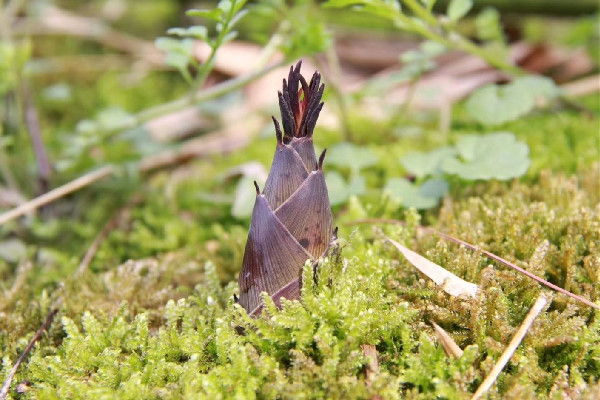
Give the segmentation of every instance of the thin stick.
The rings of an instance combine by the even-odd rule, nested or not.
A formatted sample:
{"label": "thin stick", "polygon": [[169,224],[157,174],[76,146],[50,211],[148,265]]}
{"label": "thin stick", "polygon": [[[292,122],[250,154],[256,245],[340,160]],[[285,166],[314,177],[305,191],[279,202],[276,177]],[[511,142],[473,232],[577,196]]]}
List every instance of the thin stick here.
{"label": "thin stick", "polygon": [[500,373],[512,356],[523,339],[535,319],[548,303],[549,299],[542,293],[538,298],[533,306],[530,310],[506,349],[492,369],[489,375],[485,379],[471,398],[471,400],[477,400],[486,392],[487,392],[497,379]]}
{"label": "thin stick", "polygon": [[41,193],[47,192],[48,187],[48,181],[51,175],[52,169],[51,165],[49,161],[43,140],[37,110],[35,106],[31,90],[27,89],[25,92],[25,122],[31,139],[36,160],[38,165],[40,186]]}
{"label": "thin stick", "polygon": [[[600,309],[600,306],[594,303],[589,300],[568,291],[543,279],[532,273],[488,251],[481,249],[476,246],[431,228],[423,226],[416,226],[417,229],[438,235],[444,239],[464,246],[472,250],[480,253],[508,267],[513,269],[522,274],[556,291],[566,295],[596,309]],[[348,224],[358,223],[379,223],[405,225],[403,221],[388,219],[363,219],[354,221]]]}
{"label": "thin stick", "polygon": [[27,356],[31,351],[37,341],[41,338],[43,334],[50,326],[52,322],[54,317],[58,311],[58,306],[50,311],[45,321],[35,334],[19,357],[16,361],[8,375],[0,391],[0,400],[5,400],[8,394],[10,387],[12,381],[20,365]]}
{"label": "thin stick", "polygon": [[2,225],[25,214],[64,196],[91,184],[96,181],[111,175],[116,171],[115,167],[111,165],[107,165],[97,170],[84,175],[70,182],[25,203],[0,215],[0,225]]}
{"label": "thin stick", "polygon": [[141,196],[134,196],[122,209],[118,211],[111,220],[107,223],[96,237],[86,252],[79,265],[76,275],[81,275],[87,268],[96,254],[102,243],[111,231],[115,229],[120,222],[124,220],[129,220],[131,207],[132,207],[141,202]]}
{"label": "thin stick", "polygon": [[577,97],[586,95],[594,93],[600,91],[600,73],[595,75],[591,76],[580,79],[561,85],[561,89],[570,97]]}

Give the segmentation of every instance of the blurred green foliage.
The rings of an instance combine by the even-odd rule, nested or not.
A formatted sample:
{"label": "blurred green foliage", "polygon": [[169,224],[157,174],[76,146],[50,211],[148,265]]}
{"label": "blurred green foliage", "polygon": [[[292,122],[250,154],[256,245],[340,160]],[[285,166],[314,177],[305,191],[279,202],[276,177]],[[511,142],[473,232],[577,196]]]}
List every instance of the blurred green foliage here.
{"label": "blurred green foliage", "polygon": [[[599,297],[598,134],[599,96],[583,97],[579,109],[556,102],[556,86],[540,77],[520,77],[505,85],[485,87],[452,109],[449,131],[442,134],[435,114],[408,108],[377,119],[362,110],[360,99],[401,81],[415,82],[436,67],[436,57],[455,46],[445,40],[452,34],[467,35],[469,25],[479,50],[500,60],[505,56],[507,36],[501,26],[508,1],[485,2],[425,1],[400,9],[387,1],[315,1],[199,2],[56,1],[59,5],[151,42],[171,29],[180,39],[161,40],[178,71],[156,66],[140,71],[130,56],[89,38],[43,35],[28,36],[0,29],[0,187],[23,196],[14,203],[0,205],[3,211],[99,166],[114,163],[120,173],[0,227],[0,377],[2,381],[57,299],[63,299],[57,320],[19,370],[9,395],[13,398],[280,398],[312,397],[369,398],[378,393],[386,398],[467,398],[476,389],[539,293],[539,285],[461,248],[413,233],[415,224],[425,223],[505,257],[563,287],[596,301]],[[368,82],[364,91],[348,98],[346,114],[353,142],[343,141],[339,130],[317,125],[316,146],[328,149],[326,176],[343,246],[342,254],[322,263],[316,277],[305,267],[303,303],[290,302],[280,311],[268,306],[268,317],[251,321],[232,301],[250,217],[236,202],[237,188],[257,178],[249,173],[236,180],[229,171],[252,161],[268,168],[274,147],[270,124],[267,138],[257,138],[241,150],[150,173],[140,173],[137,168],[142,158],[181,146],[150,139],[148,127],[138,122],[146,110],[188,97],[191,89],[181,73],[197,86],[209,75],[190,59],[186,36],[210,40],[215,54],[235,24],[239,37],[281,49],[289,60],[314,56],[331,48],[340,32],[368,33],[401,39],[427,36],[427,26],[439,32],[415,50],[397,55],[405,67],[389,80]],[[546,314],[542,314],[491,395],[506,398],[566,396],[573,389],[584,395],[598,390],[600,328],[598,314],[558,296]],[[378,227],[346,225],[357,218],[396,218],[406,220],[407,227],[384,227],[384,232],[467,280],[478,283],[485,293],[472,304],[450,298],[421,277],[382,240]],[[597,62],[598,18],[587,15],[576,20],[551,22],[532,15],[523,22],[526,39],[586,48]],[[53,172],[43,183],[25,116],[34,105],[42,138]],[[240,98],[228,91],[227,96],[194,105],[201,116],[219,125]],[[461,359],[447,359],[426,322],[434,320],[448,330],[465,352]],[[376,345],[381,371],[367,380],[362,344]],[[81,259],[110,220],[117,222],[101,241],[90,265],[79,275]],[[42,0],[27,5],[20,15],[36,16],[36,7],[51,4]],[[219,3],[218,11],[185,16],[188,7],[211,10]],[[27,393],[16,395],[17,382],[31,381]],[[336,110],[334,97],[328,88],[326,106]],[[547,101],[543,109],[536,106],[541,97]],[[578,0],[572,8],[589,4]]]}

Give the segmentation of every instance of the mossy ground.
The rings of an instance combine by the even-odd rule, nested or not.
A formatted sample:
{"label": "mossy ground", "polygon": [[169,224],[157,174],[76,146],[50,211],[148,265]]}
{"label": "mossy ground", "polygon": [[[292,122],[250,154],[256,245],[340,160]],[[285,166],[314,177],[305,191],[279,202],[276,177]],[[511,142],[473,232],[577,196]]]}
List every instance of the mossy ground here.
{"label": "mossy ground", "polygon": [[[228,203],[208,202],[206,193],[230,195],[234,184],[222,178],[224,170],[245,161],[258,160],[269,166],[273,140],[258,140],[248,148],[226,157],[196,162],[177,171],[156,175],[145,187],[141,202],[129,208],[128,218],[108,235],[84,275],[75,274],[81,254],[52,251],[50,246],[28,246],[32,264],[1,264],[5,288],[0,304],[1,380],[58,299],[62,299],[57,319],[16,374],[10,397],[28,399],[192,399],[290,399],[315,398],[368,399],[377,394],[386,399],[469,398],[490,370],[543,288],[537,283],[464,248],[430,235],[416,234],[414,226],[421,222],[492,252],[560,286],[598,303],[600,296],[600,208],[597,119],[562,110],[540,113],[505,126],[531,147],[532,167],[526,177],[511,182],[455,183],[440,208],[420,214],[402,209],[380,195],[384,180],[403,173],[397,159],[409,149],[430,148],[440,141],[452,141],[462,133],[482,131],[457,110],[455,129],[444,139],[427,134],[415,139],[394,139],[383,130],[381,140],[368,145],[381,157],[377,165],[366,171],[370,192],[335,209],[341,240],[341,253],[322,263],[315,278],[308,266],[304,271],[303,302],[287,302],[281,311],[270,305],[262,318],[250,319],[233,301],[248,221],[231,218]],[[600,313],[556,293],[550,306],[538,318],[490,393],[488,398],[594,398],[600,390]],[[383,240],[383,232],[465,279],[482,286],[477,300],[452,298],[419,273]],[[460,359],[448,358],[434,336],[430,321],[445,328],[465,352]],[[366,380],[367,359],[360,350],[364,344],[376,345],[380,371]],[[367,217],[404,219],[406,226],[358,225],[351,221]],[[92,208],[87,220],[73,225],[86,238],[96,235]],[[340,139],[335,132],[316,131],[317,144],[323,148]],[[355,140],[360,143],[372,130],[355,120]],[[124,205],[124,195],[96,207]],[[29,381],[27,392],[16,394],[16,383]],[[598,111],[596,97],[585,101]]]}

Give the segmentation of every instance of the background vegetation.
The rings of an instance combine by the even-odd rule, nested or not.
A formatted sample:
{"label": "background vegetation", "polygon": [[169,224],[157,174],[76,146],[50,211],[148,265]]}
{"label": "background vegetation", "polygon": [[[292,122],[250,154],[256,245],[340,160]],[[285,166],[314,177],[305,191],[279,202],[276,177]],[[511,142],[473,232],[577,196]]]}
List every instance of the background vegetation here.
{"label": "background vegetation", "polygon": [[[597,304],[600,296],[600,197],[598,63],[598,4],[594,1],[506,0],[400,1],[171,1],[7,1],[0,2],[0,378],[9,379],[12,367],[49,315],[54,317],[7,385],[6,398],[56,399],[279,398],[470,398],[490,371],[540,293],[551,293],[539,284],[472,251],[415,229],[422,223],[494,253],[543,278]],[[317,277],[306,267],[302,302],[288,302],[281,311],[269,306],[264,318],[252,320],[233,302],[254,196],[253,180],[264,182],[275,144],[270,115],[277,113],[276,96],[287,68],[302,57],[305,77],[318,68],[326,79],[325,106],[314,136],[317,148],[327,148],[327,179],[342,251],[322,264]],[[600,312],[556,293],[487,395],[492,398],[597,398],[600,394]],[[385,234],[482,289],[475,300],[451,297],[411,266],[384,238]],[[72,192],[33,209],[28,201],[83,176],[93,179]],[[458,359],[446,355],[430,323],[441,325],[464,352]],[[402,220],[406,225],[373,223],[373,219]],[[376,346],[377,367],[364,346]]]}

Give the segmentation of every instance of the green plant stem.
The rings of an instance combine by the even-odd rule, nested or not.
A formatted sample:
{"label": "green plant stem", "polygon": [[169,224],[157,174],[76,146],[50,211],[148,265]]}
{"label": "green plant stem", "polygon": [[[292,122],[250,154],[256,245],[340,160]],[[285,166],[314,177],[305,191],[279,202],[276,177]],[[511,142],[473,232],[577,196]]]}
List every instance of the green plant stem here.
{"label": "green plant stem", "polygon": [[235,4],[232,4],[228,12],[226,19],[223,23],[222,27],[214,42],[211,46],[211,51],[207,60],[201,64],[193,84],[191,94],[202,88],[213,68],[217,51],[222,45],[225,38],[230,31],[230,24],[235,15]]}
{"label": "green plant stem", "polygon": [[415,0],[402,0],[402,2],[406,4],[418,17],[427,22],[431,26],[435,27],[439,25],[439,21],[430,11],[423,7],[420,3]]}
{"label": "green plant stem", "polygon": [[492,66],[498,69],[503,70],[515,75],[524,75],[525,72],[506,60],[502,57],[498,57],[496,54],[486,50],[454,31],[450,32],[450,38],[446,37],[440,31],[440,25],[439,21],[432,13],[422,6],[415,0],[402,0],[422,21],[427,22],[427,25],[418,23],[412,18],[404,14],[400,10],[389,16],[397,25],[406,27],[408,30],[418,34],[428,39],[442,44],[446,47],[465,51],[482,59]]}

